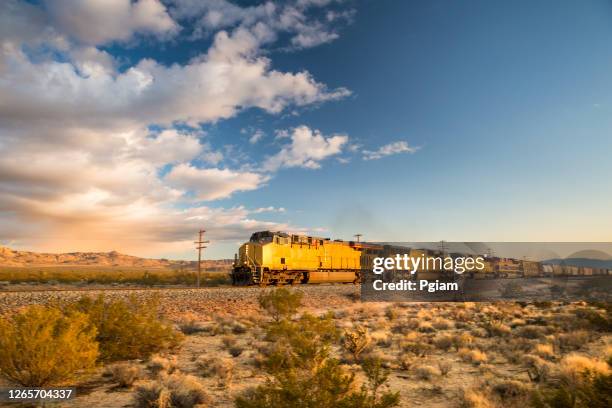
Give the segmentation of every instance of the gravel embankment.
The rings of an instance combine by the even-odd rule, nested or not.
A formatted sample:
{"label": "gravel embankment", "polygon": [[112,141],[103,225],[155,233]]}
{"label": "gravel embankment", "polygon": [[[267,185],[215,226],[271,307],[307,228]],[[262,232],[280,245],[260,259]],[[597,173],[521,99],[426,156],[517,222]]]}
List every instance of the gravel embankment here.
{"label": "gravel embankment", "polygon": [[[0,292],[0,314],[13,312],[21,307],[33,304],[48,304],[57,301],[73,301],[85,296],[95,297],[102,293],[109,299],[126,298],[130,296],[145,297],[156,295],[160,298],[162,313],[171,318],[186,312],[193,312],[205,318],[211,318],[218,314],[226,313],[230,314],[254,312],[258,311],[257,297],[264,289],[253,287],[217,287],[215,288],[187,289],[136,289],[130,290],[120,289],[92,290],[39,291],[25,292]],[[352,303],[352,296],[359,295],[359,286],[347,285],[304,285],[295,288],[304,292],[304,306],[319,309],[327,308],[331,309]]]}

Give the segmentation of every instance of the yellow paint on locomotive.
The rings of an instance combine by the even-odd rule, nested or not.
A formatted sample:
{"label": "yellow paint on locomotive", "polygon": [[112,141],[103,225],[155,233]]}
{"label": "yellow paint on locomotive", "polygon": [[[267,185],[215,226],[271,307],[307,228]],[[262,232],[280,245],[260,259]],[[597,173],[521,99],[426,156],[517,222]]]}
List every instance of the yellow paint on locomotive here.
{"label": "yellow paint on locomotive", "polygon": [[255,238],[240,247],[234,269],[238,271],[242,269],[252,272],[255,277],[255,283],[266,284],[270,282],[289,283],[296,283],[305,281],[309,283],[336,282],[357,282],[361,268],[361,252],[346,242],[305,236],[271,233],[267,235],[262,235],[260,239]]}
{"label": "yellow paint on locomotive", "polygon": [[360,252],[343,242],[323,241],[322,244],[293,243],[281,244],[275,242],[265,243],[257,243],[249,242],[242,245],[239,250],[238,263],[245,265],[254,265],[272,270],[290,270],[313,271],[321,269],[351,269],[360,270]]}

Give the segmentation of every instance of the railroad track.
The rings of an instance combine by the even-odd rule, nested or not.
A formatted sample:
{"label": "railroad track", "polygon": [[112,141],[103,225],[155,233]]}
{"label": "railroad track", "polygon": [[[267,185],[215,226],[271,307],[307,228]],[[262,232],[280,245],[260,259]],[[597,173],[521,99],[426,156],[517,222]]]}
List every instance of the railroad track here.
{"label": "railroad track", "polygon": [[[43,292],[77,292],[120,291],[155,291],[178,290],[215,290],[230,289],[234,290],[255,289],[262,289],[258,286],[235,286],[227,284],[228,285],[203,286],[199,288],[194,286],[166,286],[150,287],[146,286],[140,287],[118,287],[114,286],[106,287],[70,287],[52,288],[54,287],[10,288],[6,289],[0,288],[0,295],[4,293]],[[302,289],[306,287],[323,287],[338,286],[336,287],[348,286],[344,283],[323,283],[321,284],[308,285],[286,286],[295,289]],[[273,288],[276,286],[269,286],[266,288]]]}

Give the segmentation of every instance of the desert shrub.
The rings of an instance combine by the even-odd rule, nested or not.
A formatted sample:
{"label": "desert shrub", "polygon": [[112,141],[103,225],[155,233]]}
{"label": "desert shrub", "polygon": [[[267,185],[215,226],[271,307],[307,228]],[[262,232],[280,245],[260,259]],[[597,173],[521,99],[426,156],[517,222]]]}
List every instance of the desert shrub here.
{"label": "desert shrub", "polygon": [[524,319],[516,318],[511,320],[509,325],[511,328],[515,328],[527,324],[525,320]]}
{"label": "desert shrub", "polygon": [[370,345],[371,339],[366,328],[362,326],[358,326],[355,330],[349,330],[345,331],[344,335],[343,344],[344,348],[352,355],[355,360],[357,360],[362,352]]}
{"label": "desert shrub", "polygon": [[383,408],[397,406],[399,399],[398,394],[380,390],[387,380],[387,373],[379,361],[362,360],[362,368],[369,382],[359,390],[354,389],[354,374],[347,374],[337,360],[329,356],[332,343],[338,340],[338,333],[331,315],[320,317],[305,314],[295,321],[284,319],[271,323],[267,329],[266,338],[273,343],[267,355],[263,365],[269,377],[265,384],[249,390],[237,398],[235,402],[238,408],[283,407],[318,407],[325,408],[358,407]]}
{"label": "desert shrub", "polygon": [[405,334],[419,327],[419,323],[418,319],[414,319],[410,319],[399,322],[394,326],[390,329],[394,333],[398,333]]}
{"label": "desert shrub", "polygon": [[475,365],[479,365],[487,361],[487,355],[482,351],[475,349],[471,349],[463,348],[458,351],[459,357],[466,362],[471,363]]}
{"label": "desert shrub", "polygon": [[612,406],[612,374],[609,366],[604,366],[602,362],[578,356],[571,356],[571,358],[562,362],[562,381],[558,387],[547,387],[536,391],[532,397],[532,405],[537,408],[607,408]]}
{"label": "desert shrub", "polygon": [[431,333],[435,332],[435,328],[433,326],[431,322],[425,321],[421,321],[423,322],[420,322],[418,327],[418,331],[424,333]]}
{"label": "desert shrub", "polygon": [[507,336],[511,334],[511,328],[503,323],[502,321],[498,320],[489,320],[484,323],[483,328],[486,330],[489,337],[496,337]]}
{"label": "desert shrub", "polygon": [[222,339],[222,343],[225,348],[228,349],[235,346],[237,343],[237,338],[233,336],[224,336]]}
{"label": "desert shrub", "polygon": [[415,374],[418,379],[423,380],[429,381],[430,380],[438,374],[438,372],[434,367],[427,365],[422,365],[424,366],[420,366],[415,369]]}
{"label": "desert shrub", "polygon": [[399,405],[399,392],[380,391],[388,382],[389,371],[383,367],[382,361],[378,358],[368,358],[363,360],[361,365],[369,384],[362,386],[360,392],[349,395],[347,407],[376,408],[387,408]]}
{"label": "desert shrub", "polygon": [[440,318],[436,318],[432,323],[432,326],[437,330],[446,330],[452,327],[452,322],[447,319]]}
{"label": "desert shrub", "polygon": [[215,317],[215,321],[210,327],[209,325],[208,331],[211,336],[222,335],[226,335],[233,332],[235,324],[234,320],[225,316],[221,315],[217,315]]}
{"label": "desert shrub", "polygon": [[241,346],[236,345],[231,347],[228,350],[229,354],[233,357],[237,357],[241,355],[245,349]]}
{"label": "desert shrub", "polygon": [[177,363],[175,357],[170,358],[159,355],[152,355],[147,364],[147,368],[154,374],[158,374],[163,372],[170,373],[174,371],[177,367]]}
{"label": "desert shrub", "polygon": [[599,360],[576,354],[570,354],[564,358],[560,363],[560,368],[561,378],[564,383],[573,386],[577,386],[580,382],[588,380],[590,376],[599,375],[606,375],[610,374],[610,368],[606,362]]}
{"label": "desert shrub", "polygon": [[452,364],[449,362],[441,361],[439,362],[438,363],[438,368],[442,376],[445,376],[449,374],[452,368]]}
{"label": "desert shrub", "polygon": [[204,329],[198,321],[198,317],[193,313],[189,312],[182,315],[179,319],[178,324],[180,331],[184,334],[188,335],[193,334],[204,331]]}
{"label": "desert shrub", "polygon": [[301,291],[294,291],[284,288],[277,288],[277,289],[264,293],[259,296],[259,306],[263,309],[272,317],[274,321],[279,321],[284,318],[289,318],[295,314],[301,305],[303,294]]}
{"label": "desert shrub", "polygon": [[485,394],[480,391],[470,389],[463,392],[461,396],[460,407],[463,408],[495,408],[495,405],[489,400]]}
{"label": "desert shrub", "polygon": [[555,354],[554,349],[552,344],[536,344],[533,353],[543,358],[553,358]]}
{"label": "desert shrub", "polygon": [[609,332],[612,331],[612,310],[610,310],[611,306],[606,304],[606,308],[605,312],[601,312],[597,310],[589,309],[585,308],[577,309],[574,312],[577,318],[586,321],[592,329],[605,332]]}
{"label": "desert shrub", "polygon": [[393,344],[393,340],[391,336],[386,336],[384,337],[379,337],[376,341],[376,345],[379,347],[384,348],[388,348],[392,346]]}
{"label": "desert shrub", "polygon": [[528,387],[523,383],[518,381],[512,380],[505,380],[497,383],[493,385],[492,390],[504,400],[520,397],[526,397],[530,391]]}
{"label": "desert shrub", "polygon": [[137,364],[133,363],[125,362],[112,365],[109,369],[113,380],[118,383],[119,387],[129,387],[133,385],[135,381],[139,379],[142,374],[140,368]]}
{"label": "desert shrub", "polygon": [[583,346],[590,340],[590,335],[587,331],[583,330],[578,330],[568,333],[564,333],[557,336],[557,341],[561,350],[566,351],[571,351],[580,349]]}
{"label": "desert shrub", "polygon": [[204,387],[196,377],[179,373],[175,373],[156,381],[150,381],[137,387],[134,397],[134,405],[138,408],[192,408],[199,404],[206,404],[210,403],[210,399]]}
{"label": "desert shrub", "polygon": [[388,320],[394,320],[398,317],[398,313],[394,306],[390,306],[385,309],[385,316],[386,316]]}
{"label": "desert shrub", "polygon": [[474,340],[472,336],[468,333],[460,333],[462,334],[457,334],[452,337],[452,339],[453,347],[458,351],[460,348],[468,346],[472,344]]}
{"label": "desert shrub", "polygon": [[174,329],[171,324],[164,322],[158,315],[159,301],[153,297],[142,300],[132,296],[125,300],[106,300],[102,295],[95,299],[85,297],[68,307],[68,310],[76,310],[89,315],[90,323],[97,331],[96,339],[100,344],[100,357],[106,361],[127,360],[147,357],[154,353],[177,347],[183,339],[183,335]]}
{"label": "desert shrub", "polygon": [[415,363],[415,359],[413,356],[409,355],[400,355],[398,359],[399,368],[406,371],[411,370]]}
{"label": "desert shrub", "polygon": [[445,351],[449,349],[453,346],[453,337],[449,335],[443,335],[436,337],[434,340],[434,344],[438,349],[445,350]]}
{"label": "desert shrub", "polygon": [[230,385],[233,377],[234,368],[234,364],[232,360],[228,358],[224,358],[201,356],[197,359],[196,363],[199,369],[200,374],[204,377],[216,377],[219,386],[225,387]]}
{"label": "desert shrub", "polygon": [[522,361],[527,368],[527,373],[531,381],[539,383],[547,382],[550,378],[554,370],[554,366],[540,357],[535,355],[527,355],[522,356]]}
{"label": "desert shrub", "polygon": [[544,337],[545,333],[541,326],[530,325],[526,325],[518,328],[516,334],[520,337],[528,339],[538,339]]}
{"label": "desert shrub", "polygon": [[247,331],[247,327],[243,324],[239,322],[236,322],[232,327],[232,333],[237,335],[246,333]]}
{"label": "desert shrub", "polygon": [[[196,281],[196,273],[192,271],[179,271],[172,269],[149,271],[144,271],[140,268],[123,268],[105,267],[95,268],[51,267],[29,268],[19,267],[15,268],[5,267],[0,270],[0,281],[8,281],[12,283],[31,282],[55,284],[59,283],[70,284],[134,284],[150,286],[155,285],[193,285]],[[216,272],[202,273],[204,286],[213,286],[230,283],[230,275],[224,269]]]}
{"label": "desert shrub", "polygon": [[432,352],[433,346],[423,341],[418,340],[416,341],[404,341],[400,343],[400,346],[403,351],[407,353],[410,353],[418,357],[424,357]]}
{"label": "desert shrub", "polygon": [[11,382],[30,387],[65,384],[73,379],[78,371],[93,368],[98,356],[98,345],[95,340],[96,330],[90,325],[88,317],[82,313],[74,312],[67,314],[56,308],[33,305],[9,318],[0,318],[0,374]]}

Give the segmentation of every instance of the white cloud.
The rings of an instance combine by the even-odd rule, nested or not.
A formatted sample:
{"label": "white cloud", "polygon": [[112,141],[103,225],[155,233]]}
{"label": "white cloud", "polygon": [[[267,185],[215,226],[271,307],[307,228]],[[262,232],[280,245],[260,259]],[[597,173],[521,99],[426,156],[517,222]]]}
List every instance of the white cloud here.
{"label": "white cloud", "polygon": [[248,170],[258,168],[227,140],[222,142],[224,154],[214,148],[202,132],[195,130],[203,123],[215,123],[253,107],[272,113],[345,97],[351,93],[343,88],[329,89],[306,72],[286,72],[275,70],[262,48],[284,29],[293,37],[304,31],[283,26],[311,21],[288,8],[266,3],[255,18],[242,14],[235,24],[226,21],[232,15],[208,16],[209,26],[225,27],[227,31],[212,30],[213,42],[209,49],[185,64],[165,65],[148,58],[128,66],[99,45],[115,42],[135,44],[143,34],[161,42],[176,33],[182,20],[168,14],[160,0],[117,0],[84,2],[73,0],[45,1],[41,4],[10,0],[0,9],[0,239],[52,250],[93,250],[138,248],[141,254],[151,241],[167,245],[166,254],[173,245],[190,245],[192,231],[205,223],[213,238],[242,238],[255,229],[297,229],[289,225],[258,221],[252,217],[263,212],[283,212],[279,209],[209,208],[193,200],[217,200],[241,191],[255,190],[265,184],[273,171],[281,167],[318,167],[321,161],[340,152],[348,137],[342,135],[322,136],[319,132],[300,127],[292,131],[291,140],[274,158],[275,165],[265,171]]}
{"label": "white cloud", "polygon": [[416,147],[409,146],[407,142],[403,141],[399,141],[384,145],[373,151],[367,150],[362,151],[364,161],[365,160],[375,160],[380,159],[387,156],[392,155],[403,153],[414,153],[420,148]]}
{"label": "white cloud", "polygon": [[282,213],[286,212],[286,208],[280,207],[269,206],[267,207],[261,207],[253,210],[250,212],[254,214],[267,213]]}
{"label": "white cloud", "polygon": [[332,41],[340,37],[335,33],[326,32],[322,31],[315,27],[312,29],[304,30],[291,39],[292,45],[302,48],[309,48]]}
{"label": "white cloud", "polygon": [[255,144],[261,140],[264,136],[264,132],[262,130],[258,129],[250,136],[249,141],[249,143],[254,144]]}
{"label": "white cloud", "polygon": [[[195,1],[191,0],[176,0],[171,8],[171,14],[178,19],[186,19],[195,21],[195,28],[192,35],[195,39],[217,30],[230,28],[239,26],[259,33],[258,38],[262,44],[277,40],[280,33],[288,33],[290,37],[290,43],[296,48],[307,48],[333,41],[338,38],[337,29],[340,16],[346,16],[337,12],[326,15],[324,20],[320,21],[310,13],[310,9],[328,7],[332,1],[323,0],[293,1],[274,2],[268,1],[258,5],[242,7],[226,0]],[[347,18],[343,18],[347,22],[351,21]]]}
{"label": "white cloud", "polygon": [[268,179],[259,173],[233,171],[228,169],[208,168],[197,168],[187,164],[179,164],[172,169],[164,178],[171,186],[185,191],[194,193],[195,197],[200,200],[214,200],[228,197],[233,193],[239,191],[245,191],[257,189]]}
{"label": "white cloud", "polygon": [[154,123],[169,124],[177,120],[191,123],[210,122],[234,116],[241,109],[257,107],[276,114],[289,105],[305,105],[317,102],[342,98],[350,93],[345,89],[327,90],[325,86],[315,81],[307,72],[285,73],[270,69],[270,61],[263,57],[253,57],[258,43],[249,31],[239,30],[231,35],[220,31],[208,53],[184,66],[175,65],[167,67],[147,59],[121,73],[108,73],[108,67],[89,59],[89,76],[82,76],[72,63],[51,61],[34,63],[20,50],[8,45],[0,50],[0,94],[4,95],[0,102],[0,118],[7,121],[36,120],[72,120],[99,126],[115,126],[122,123]]}
{"label": "white cloud", "polygon": [[139,138],[133,141],[129,140],[133,151],[132,155],[140,158],[156,165],[161,165],[174,163],[188,161],[198,156],[202,152],[203,147],[196,135],[181,133],[174,129],[168,129],[161,132],[154,137]]}
{"label": "white cloud", "polygon": [[165,7],[159,0],[139,0],[135,2],[128,0],[45,0],[45,6],[52,24],[59,32],[64,33],[79,42],[92,45],[103,44],[116,40],[127,41],[136,33],[149,34],[159,36],[168,36],[174,34],[178,31],[178,24],[169,16]]}
{"label": "white cloud", "polygon": [[275,139],[279,139],[288,138],[290,137],[290,133],[289,129],[279,129],[275,130]]}
{"label": "white cloud", "polygon": [[317,130],[312,130],[306,126],[300,126],[292,130],[290,137],[292,142],[282,147],[281,151],[265,160],[264,165],[264,170],[271,171],[275,171],[283,167],[301,167],[315,169],[320,167],[320,162],[328,157],[341,153],[343,146],[348,142],[348,136],[339,134],[325,137]]}

